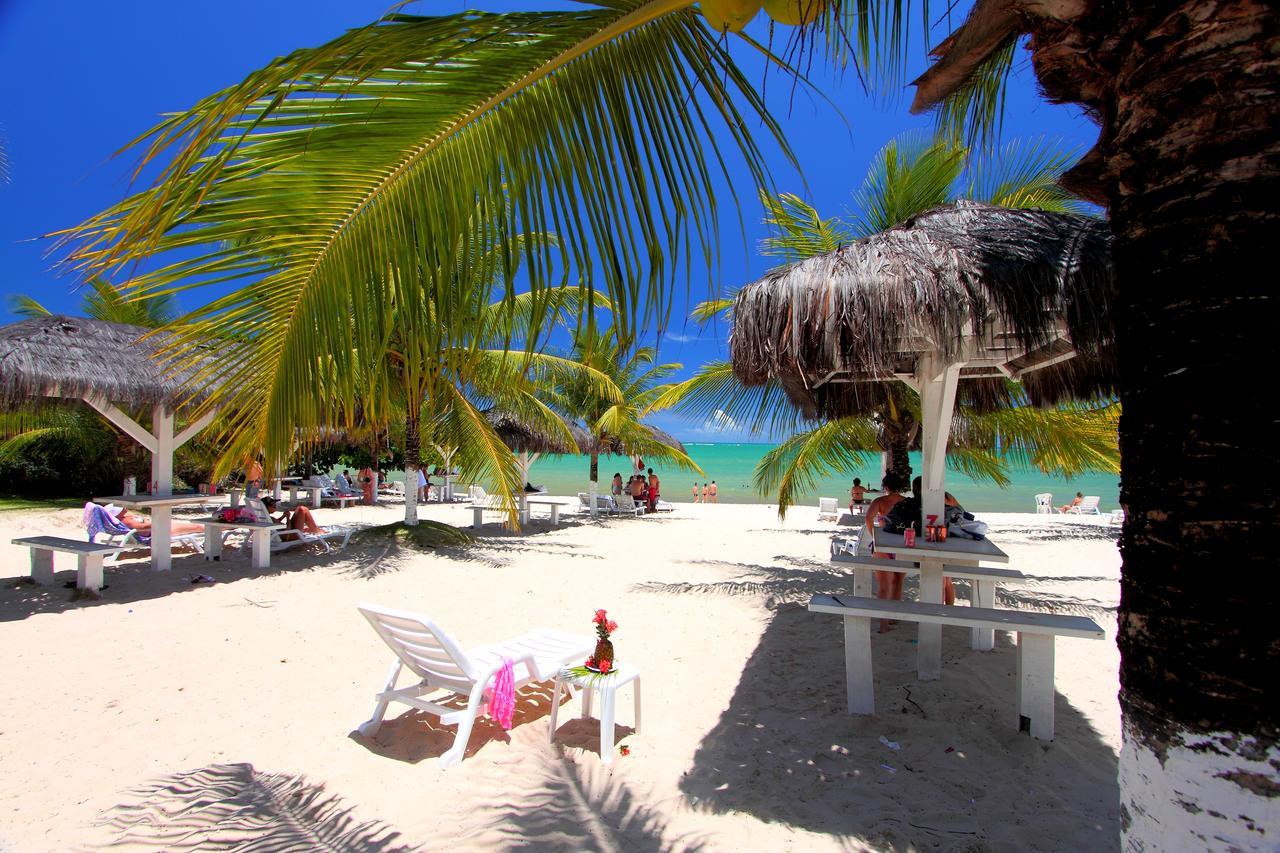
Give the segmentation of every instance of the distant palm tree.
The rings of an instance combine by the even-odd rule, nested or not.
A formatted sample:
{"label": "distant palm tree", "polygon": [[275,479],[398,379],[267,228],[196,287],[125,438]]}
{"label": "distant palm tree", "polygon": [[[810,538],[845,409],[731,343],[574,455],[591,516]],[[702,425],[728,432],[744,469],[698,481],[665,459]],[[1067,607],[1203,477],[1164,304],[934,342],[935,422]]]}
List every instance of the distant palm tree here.
{"label": "distant palm tree", "polygon": [[591,445],[586,451],[589,457],[589,489],[593,514],[599,479],[599,455],[620,450],[632,456],[646,456],[670,460],[681,467],[701,473],[701,469],[679,448],[668,443],[664,435],[643,422],[642,417],[663,408],[656,402],[671,386],[663,381],[681,368],[677,363],[659,363],[655,347],[629,347],[619,343],[616,329],[599,330],[593,327],[579,330],[575,337],[571,360],[588,367],[608,378],[617,396],[604,396],[588,378],[572,376],[552,389],[548,399],[569,418],[582,421],[591,439]]}

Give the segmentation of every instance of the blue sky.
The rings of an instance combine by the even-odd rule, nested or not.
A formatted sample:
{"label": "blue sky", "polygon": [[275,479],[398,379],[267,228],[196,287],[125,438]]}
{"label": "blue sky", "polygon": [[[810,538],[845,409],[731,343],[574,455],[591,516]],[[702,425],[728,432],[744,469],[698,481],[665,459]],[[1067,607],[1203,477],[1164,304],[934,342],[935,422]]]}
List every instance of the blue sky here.
{"label": "blue sky", "polygon": [[[8,182],[0,185],[0,294],[31,294],[53,310],[75,313],[80,300],[75,279],[57,274],[46,256],[49,242],[32,238],[75,224],[126,194],[132,155],[113,158],[114,152],[153,125],[163,112],[184,108],[292,49],[320,44],[345,30],[373,21],[389,7],[385,0],[225,0],[213,5],[141,0],[121,3],[0,0],[0,138],[9,161]],[[868,97],[853,74],[833,75],[818,62],[811,77],[836,107],[798,92],[774,72],[766,80],[766,94],[804,168],[803,180],[777,155],[771,157],[779,189],[801,193],[826,216],[847,212],[872,155],[897,133],[931,126],[930,116],[909,116],[910,88],[897,97]],[[696,272],[677,308],[703,300],[714,287],[733,288],[756,278],[773,264],[754,250],[765,233],[746,171],[735,182],[744,201],[740,222],[732,209],[722,210],[719,269]],[[1003,122],[1005,138],[1051,136],[1083,152],[1096,138],[1096,128],[1074,108],[1049,105],[1037,94],[1027,54],[1020,52]],[[727,356],[725,325],[703,329],[675,321],[662,342],[662,360],[682,362],[688,371],[707,360]],[[444,1],[413,4],[410,11],[428,15],[480,8],[497,11],[565,6],[561,3]],[[762,440],[732,432],[715,432],[675,415],[659,415],[655,421],[681,438],[703,440]],[[914,51],[906,79],[915,78],[927,65],[922,49]],[[764,81],[763,67],[743,51],[735,51],[758,81]],[[204,300],[195,292],[179,299],[187,309]],[[962,1],[950,21],[960,21],[969,4]],[[758,20],[750,30],[764,40],[768,34]],[[945,20],[934,30],[935,41],[948,31]],[[0,306],[4,323],[13,319],[6,306]]]}

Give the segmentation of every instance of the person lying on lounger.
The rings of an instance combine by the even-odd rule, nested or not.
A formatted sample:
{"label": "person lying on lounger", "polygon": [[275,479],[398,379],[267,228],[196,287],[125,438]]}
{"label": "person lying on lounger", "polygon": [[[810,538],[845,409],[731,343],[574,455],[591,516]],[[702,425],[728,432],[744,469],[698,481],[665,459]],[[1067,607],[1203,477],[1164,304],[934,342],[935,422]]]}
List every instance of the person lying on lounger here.
{"label": "person lying on lounger", "polygon": [[[283,508],[279,516],[271,515],[272,520],[285,525],[289,529],[281,533],[281,538],[289,538],[287,534],[292,530],[313,534],[321,534],[327,532],[315,520],[309,508],[303,505],[298,505],[291,511]],[[276,509],[278,502],[272,498],[263,498],[263,503],[269,514]]]}
{"label": "person lying on lounger", "polygon": [[[107,511],[115,516],[117,521],[140,534],[149,536],[152,532],[152,524],[149,517],[121,508],[116,512],[112,513],[113,507],[108,507]],[[171,535],[178,535],[196,533],[203,533],[204,529],[202,525],[184,522],[172,522],[170,528]]]}
{"label": "person lying on lounger", "polygon": [[1070,503],[1058,508],[1059,513],[1065,513],[1072,508],[1079,506],[1083,501],[1083,492],[1077,492],[1077,493]]}

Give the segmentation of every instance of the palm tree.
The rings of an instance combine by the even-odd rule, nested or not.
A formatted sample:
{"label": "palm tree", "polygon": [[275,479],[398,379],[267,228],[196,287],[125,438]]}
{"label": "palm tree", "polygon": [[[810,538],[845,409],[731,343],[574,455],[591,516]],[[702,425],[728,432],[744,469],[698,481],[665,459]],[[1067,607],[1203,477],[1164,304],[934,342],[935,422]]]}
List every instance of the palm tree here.
{"label": "palm tree", "polygon": [[[954,140],[912,132],[896,138],[880,149],[855,195],[856,211],[849,219],[826,218],[795,194],[761,195],[774,234],[762,241],[761,252],[791,262],[833,251],[855,239],[882,231],[925,211],[963,197],[1005,207],[1077,212],[1085,207],[1058,188],[1057,180],[1073,159],[1050,143],[1012,141],[996,153],[971,157],[969,150]],[[991,453],[998,446],[1018,450],[1012,458],[1025,462],[1027,441],[1044,441],[1045,452],[1033,456],[1040,469],[1068,476],[1087,470],[1117,471],[1114,410],[1106,404],[1061,407],[1048,417],[1025,410],[1026,398],[1014,387],[990,409],[963,408],[953,423],[952,457],[971,473],[998,483],[1006,480],[1007,460]],[[908,453],[919,442],[919,396],[901,382],[874,383],[865,393],[864,413],[795,434],[760,460],[754,478],[760,493],[776,492],[781,515],[796,497],[825,474],[865,463],[868,452],[883,452],[886,468],[910,483],[912,474]],[[727,362],[712,362],[663,398],[663,404],[678,405],[701,416],[719,409],[759,430],[764,424],[793,433],[801,426],[793,408],[775,386],[758,393],[737,383]],[[694,318],[731,317],[731,298],[698,305]],[[1063,451],[1075,443],[1081,455]]]}
{"label": "palm tree", "polygon": [[[1101,144],[1069,174],[1070,187],[1109,209],[1116,232],[1120,333],[1125,570],[1121,612],[1126,746],[1122,772],[1129,845],[1167,844],[1171,813],[1193,837],[1255,846],[1274,822],[1245,816],[1268,813],[1270,787],[1237,781],[1259,778],[1279,747],[1259,672],[1274,672],[1280,649],[1257,627],[1267,624],[1274,595],[1202,596],[1199,581],[1225,563],[1264,573],[1274,559],[1265,542],[1279,532],[1276,456],[1271,449],[1275,407],[1265,395],[1222,406],[1223,378],[1272,360],[1276,305],[1257,270],[1268,268],[1279,152],[1273,128],[1280,124],[1275,8],[1258,0],[1227,4],[1041,3],[979,0],[965,25],[938,47],[935,67],[918,82],[917,109],[953,96],[947,117],[998,116],[999,82],[1023,33],[1032,35],[1034,67],[1049,98],[1081,105],[1105,124]],[[322,320],[331,293],[368,285],[352,268],[390,264],[399,239],[380,239],[410,219],[430,220],[436,247],[452,247],[464,232],[477,196],[491,200],[504,182],[514,187],[514,218],[543,231],[552,219],[572,222],[571,257],[590,268],[592,240],[601,253],[600,275],[628,321],[641,313],[634,300],[646,284],[659,293],[650,320],[667,313],[660,244],[690,233],[707,254],[714,225],[702,134],[725,120],[739,149],[763,176],[747,118],[733,106],[736,93],[754,118],[760,103],[718,38],[700,25],[685,0],[625,1],[562,13],[452,16],[428,20],[395,15],[313,51],[297,51],[157,127],[143,160],[177,149],[159,185],[86,224],[80,259],[101,269],[164,249],[214,244],[253,230],[265,231],[264,252],[195,253],[146,277],[157,288],[188,274],[243,280],[268,268],[257,260],[277,250],[290,260],[263,284],[216,303],[205,317],[210,325],[262,329],[256,359],[235,358],[228,369],[247,377],[229,397],[270,421],[277,383],[307,393],[304,351],[324,354],[340,341]],[[775,4],[814,20],[798,38],[868,73],[901,72],[908,44],[910,4]],[[656,262],[649,280],[632,275],[641,257]],[[360,335],[374,341],[382,330],[376,321]],[[376,309],[378,294],[365,292],[360,304]],[[1199,483],[1215,483],[1213,501],[1203,495]],[[1172,783],[1153,784],[1158,765]],[[743,21],[717,14],[732,30]]]}
{"label": "palm tree", "polygon": [[628,347],[619,342],[616,327],[603,332],[589,325],[575,336],[571,360],[606,376],[617,395],[603,396],[590,375],[572,376],[553,390],[555,405],[570,418],[583,420],[592,441],[589,449],[589,489],[591,513],[596,514],[595,496],[598,492],[598,462],[601,452],[624,452],[632,456],[648,456],[667,459],[682,467],[701,473],[701,469],[666,436],[643,422],[642,417],[664,408],[656,402],[671,387],[662,381],[680,369],[681,365],[674,363],[659,364],[655,347]]}

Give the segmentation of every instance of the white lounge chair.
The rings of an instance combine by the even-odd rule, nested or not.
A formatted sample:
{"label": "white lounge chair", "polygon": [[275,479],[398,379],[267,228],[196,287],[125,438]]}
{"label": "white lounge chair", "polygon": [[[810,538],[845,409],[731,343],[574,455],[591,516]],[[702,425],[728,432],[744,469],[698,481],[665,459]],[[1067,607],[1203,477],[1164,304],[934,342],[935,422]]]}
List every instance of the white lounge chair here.
{"label": "white lounge chair", "polygon": [[[144,542],[136,530],[129,528],[112,518],[115,526],[88,537],[91,543],[95,542],[98,536],[104,537],[102,544],[147,550],[151,547],[149,542]],[[204,533],[187,533],[185,534],[171,534],[170,540],[171,546],[182,545],[192,549],[200,554],[204,554]],[[107,563],[118,563],[123,552],[117,552],[105,558]],[[91,504],[86,504],[86,510]]]}
{"label": "white lounge chair", "polygon": [[818,521],[828,519],[834,521],[838,520],[839,514],[836,498],[820,497],[819,502]]}
{"label": "white lounge chair", "polygon": [[[592,652],[595,643],[590,637],[549,629],[534,630],[494,645],[464,649],[427,617],[363,602],[357,607],[397,657],[383,688],[377,695],[373,716],[358,728],[360,734],[371,737],[377,733],[390,702],[396,701],[439,716],[441,724],[459,723],[453,746],[441,756],[441,767],[451,767],[462,760],[476,716],[486,707],[485,693],[506,656],[513,661],[516,690],[530,682],[551,680],[564,665],[579,662]],[[459,709],[421,698],[439,692],[441,702],[454,697],[466,698],[466,707]],[[419,679],[414,685],[397,689],[396,685],[405,666]]]}
{"label": "white lounge chair", "polygon": [[1100,496],[1085,496],[1080,504],[1067,509],[1067,514],[1088,515],[1102,515],[1099,508]]}
{"label": "white lounge chair", "polygon": [[634,516],[641,516],[645,514],[646,508],[643,504],[637,504],[635,500],[631,495],[623,494],[615,498],[617,507],[616,511],[622,514],[630,514]]}
{"label": "white lounge chair", "polygon": [[1035,495],[1036,514],[1053,514],[1054,510],[1052,499],[1052,493],[1041,493]]}
{"label": "white lounge chair", "polygon": [[[270,551],[279,552],[302,544],[316,544],[321,546],[325,553],[345,547],[356,529],[348,527],[332,527],[323,533],[315,534],[295,529],[271,530]],[[260,499],[251,499],[245,503],[254,511],[258,521],[271,521],[270,514]],[[340,543],[335,546],[330,543],[341,538]]]}
{"label": "white lounge chair", "polygon": [[1125,512],[1123,508],[1118,508],[1110,513],[1108,524],[1110,526],[1122,525],[1125,519]]}

